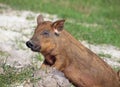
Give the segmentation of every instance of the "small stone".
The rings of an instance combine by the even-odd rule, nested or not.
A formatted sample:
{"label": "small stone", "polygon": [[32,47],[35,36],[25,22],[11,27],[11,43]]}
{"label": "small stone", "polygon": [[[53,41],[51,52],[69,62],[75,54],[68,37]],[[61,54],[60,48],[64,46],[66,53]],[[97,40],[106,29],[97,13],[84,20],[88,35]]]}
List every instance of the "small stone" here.
{"label": "small stone", "polygon": [[46,79],[45,77],[42,82],[43,82],[43,87],[57,87],[57,83],[55,79],[50,77],[49,75]]}
{"label": "small stone", "polygon": [[30,81],[30,79],[28,79],[28,80],[24,82],[23,87],[33,87],[33,85]]}
{"label": "small stone", "polygon": [[4,74],[4,71],[2,67],[0,67],[0,74]]}

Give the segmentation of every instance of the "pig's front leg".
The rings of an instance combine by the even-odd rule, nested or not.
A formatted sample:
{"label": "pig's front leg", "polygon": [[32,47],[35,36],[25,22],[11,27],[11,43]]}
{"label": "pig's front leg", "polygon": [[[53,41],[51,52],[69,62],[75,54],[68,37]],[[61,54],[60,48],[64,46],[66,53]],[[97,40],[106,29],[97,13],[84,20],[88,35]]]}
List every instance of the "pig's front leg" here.
{"label": "pig's front leg", "polygon": [[51,66],[47,64],[46,61],[47,60],[44,60],[40,68],[40,69],[45,70],[47,70],[48,66],[49,67]]}
{"label": "pig's front leg", "polygon": [[65,65],[65,58],[63,56],[59,55],[57,57],[56,55],[56,60],[54,64],[53,63],[52,67],[57,69],[58,70],[63,71],[65,67],[66,63]]}

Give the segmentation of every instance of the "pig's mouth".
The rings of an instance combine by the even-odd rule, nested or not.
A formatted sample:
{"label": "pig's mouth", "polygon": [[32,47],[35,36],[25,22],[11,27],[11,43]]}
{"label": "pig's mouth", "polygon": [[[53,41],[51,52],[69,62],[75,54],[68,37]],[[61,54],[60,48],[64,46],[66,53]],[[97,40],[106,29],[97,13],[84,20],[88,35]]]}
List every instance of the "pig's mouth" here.
{"label": "pig's mouth", "polygon": [[30,49],[35,52],[40,52],[41,47],[37,46],[33,48]]}

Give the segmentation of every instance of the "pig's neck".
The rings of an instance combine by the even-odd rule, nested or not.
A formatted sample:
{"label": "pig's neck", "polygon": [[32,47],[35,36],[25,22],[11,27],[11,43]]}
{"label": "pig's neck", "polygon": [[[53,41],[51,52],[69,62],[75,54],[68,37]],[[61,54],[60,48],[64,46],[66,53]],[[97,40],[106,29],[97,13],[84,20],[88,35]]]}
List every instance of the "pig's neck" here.
{"label": "pig's neck", "polygon": [[[67,56],[71,62],[76,61],[80,62],[78,63],[84,63],[82,62],[86,63],[89,62],[93,60],[93,56],[97,56],[96,57],[98,56],[91,51],[85,47],[71,35],[67,32],[65,31],[63,31],[63,37],[66,39],[62,41],[64,42],[60,42],[64,44],[66,44],[62,47],[60,48],[64,48],[59,52],[62,52],[62,55],[66,55],[67,53]],[[64,50],[64,52],[61,51]]]}

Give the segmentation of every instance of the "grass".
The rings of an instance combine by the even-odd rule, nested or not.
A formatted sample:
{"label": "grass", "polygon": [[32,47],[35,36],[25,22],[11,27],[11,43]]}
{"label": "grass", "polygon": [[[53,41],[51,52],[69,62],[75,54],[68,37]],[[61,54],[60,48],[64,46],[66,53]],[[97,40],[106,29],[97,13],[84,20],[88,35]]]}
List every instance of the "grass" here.
{"label": "grass", "polygon": [[120,67],[113,67],[113,68],[116,72],[120,70]]}
{"label": "grass", "polygon": [[32,20],[36,18],[34,16],[30,14],[31,15],[29,15],[25,18],[28,20]]}
{"label": "grass", "polygon": [[21,83],[26,80],[29,79],[33,80],[32,79],[32,75],[33,71],[32,68],[28,68],[24,69],[19,72],[15,69],[7,65],[5,65],[3,66],[4,72],[4,74],[0,74],[0,87],[10,87],[10,85],[17,83]]}
{"label": "grass", "polygon": [[5,64],[7,59],[10,55],[10,54],[1,50],[0,51],[0,67],[4,64]]}
{"label": "grass", "polygon": [[43,61],[44,59],[42,55],[38,54],[36,54],[35,58],[40,61]]}
{"label": "grass", "polygon": [[103,57],[111,58],[111,55],[109,54],[100,53],[98,54],[99,56],[105,58]]}
{"label": "grass", "polygon": [[[64,0],[66,1],[60,0],[21,0],[0,0],[0,2],[11,6],[12,8],[20,10],[30,10],[36,12],[46,12],[50,14],[57,14],[58,16],[67,20],[66,25],[66,29],[72,33],[77,39],[86,40],[91,43],[104,44],[110,44],[115,46],[120,47],[120,28],[120,8],[120,1],[118,0],[96,0],[98,1],[90,0]],[[72,22],[68,21],[71,20]],[[93,25],[96,24],[96,26]],[[92,25],[90,26],[87,25]]]}
{"label": "grass", "polygon": [[10,55],[6,52],[2,52],[4,51],[0,50],[0,57],[4,56],[7,57]]}

